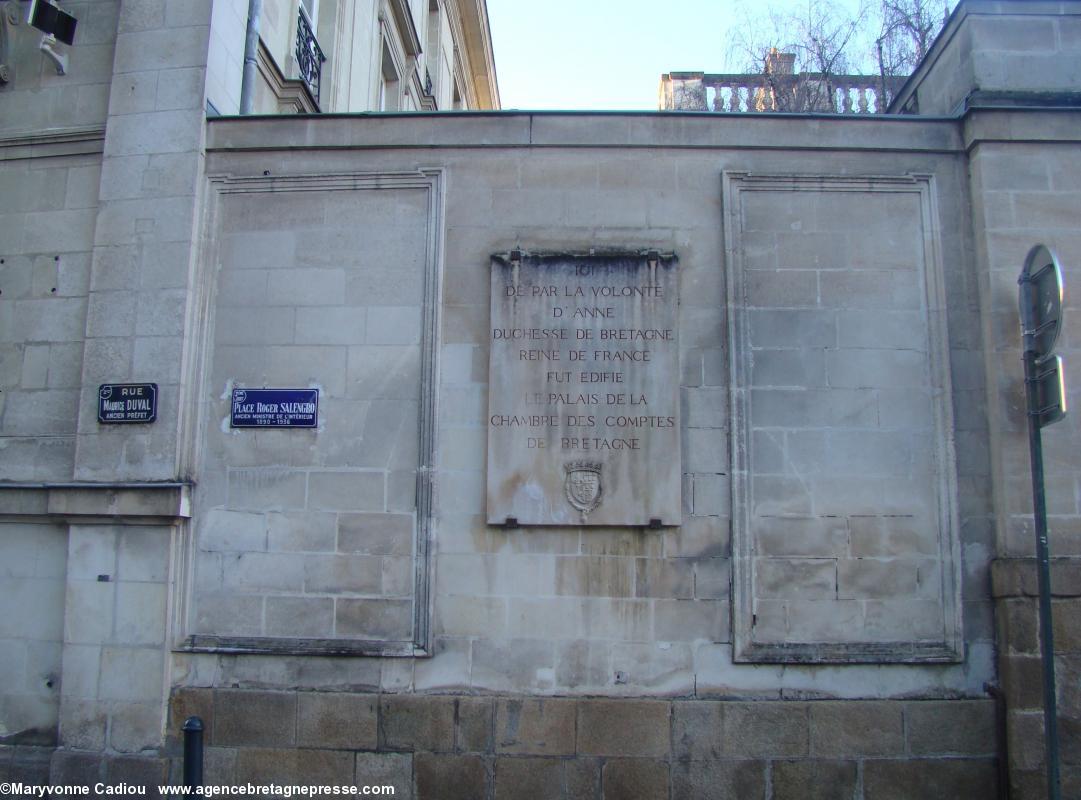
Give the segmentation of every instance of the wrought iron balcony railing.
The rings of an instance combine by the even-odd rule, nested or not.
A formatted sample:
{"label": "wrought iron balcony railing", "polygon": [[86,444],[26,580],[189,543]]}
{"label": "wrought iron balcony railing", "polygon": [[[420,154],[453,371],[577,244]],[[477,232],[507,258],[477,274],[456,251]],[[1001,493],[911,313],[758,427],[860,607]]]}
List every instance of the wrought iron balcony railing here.
{"label": "wrought iron balcony railing", "polygon": [[318,105],[320,101],[321,70],[326,58],[318,43],[309,21],[301,7],[298,20],[295,52],[300,74]]}

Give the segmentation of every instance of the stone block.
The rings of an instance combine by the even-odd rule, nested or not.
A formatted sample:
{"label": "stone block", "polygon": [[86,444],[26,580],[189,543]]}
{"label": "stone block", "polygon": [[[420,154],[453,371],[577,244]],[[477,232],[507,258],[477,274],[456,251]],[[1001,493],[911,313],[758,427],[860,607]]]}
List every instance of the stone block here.
{"label": "stone block", "polygon": [[851,546],[851,555],[858,557],[878,557],[921,554],[930,555],[937,554],[938,543],[934,527],[927,520],[911,517],[852,516],[847,519]]}
{"label": "stone block", "polygon": [[666,758],[670,751],[670,705],[664,702],[628,700],[578,700],[577,741],[577,752],[586,755],[626,757]]}
{"label": "stone block", "polygon": [[235,779],[238,784],[250,783],[254,785],[349,785],[353,783],[355,774],[355,759],[353,753],[331,750],[241,748],[236,754]]}
{"label": "stone block", "polygon": [[727,519],[714,516],[685,516],[683,524],[677,531],[664,534],[664,547],[666,557],[670,558],[678,556],[708,557],[727,557],[730,553],[730,533]]}
{"label": "stone block", "polygon": [[379,700],[379,729],[381,746],[389,750],[449,752],[454,750],[455,718],[455,700],[451,697],[432,695],[382,695]]}
{"label": "stone block", "polygon": [[[360,319],[362,332],[364,318],[363,309],[342,308],[341,304],[345,293],[345,271],[341,269],[324,269],[308,267],[304,269],[283,269],[275,270],[273,278],[267,285],[267,304],[273,306],[318,306],[318,309],[298,309],[297,321],[299,330],[302,313],[311,313],[319,323],[319,315],[328,328],[340,325],[344,329],[349,330],[351,320],[346,316],[339,317],[339,313],[347,315],[351,314]],[[337,308],[326,308],[333,305]]]}
{"label": "stone block", "polygon": [[168,782],[168,760],[161,758],[135,757],[109,758],[106,767],[106,782],[113,786],[123,785],[143,788],[146,797],[159,798],[158,787]]}
{"label": "stone block", "polygon": [[855,796],[857,781],[857,763],[852,761],[800,760],[798,761],[775,761],[772,765],[773,800],[832,800],[836,798],[850,798]]}
{"label": "stone block", "polygon": [[382,511],[385,506],[385,474],[381,471],[370,471],[362,472],[352,471],[350,472],[314,472],[310,474],[308,503],[309,507],[315,510],[367,511]]}
{"label": "stone block", "polygon": [[907,388],[918,389],[927,385],[929,379],[926,355],[908,350],[868,349],[862,350],[843,350],[830,351],[827,355],[827,367],[830,386],[840,388]]}
{"label": "stone block", "polygon": [[719,761],[698,761],[676,762],[671,765],[671,800],[729,800],[734,797],[740,800],[766,800],[766,762],[751,760]]}
{"label": "stone block", "polygon": [[331,555],[321,556],[313,555],[304,559],[304,590],[309,593],[350,594],[379,594],[381,590],[383,559],[379,557],[340,555]]}
{"label": "stone block", "polygon": [[730,641],[729,623],[730,619],[728,600],[659,600],[654,601],[654,637],[660,641],[672,642],[705,640],[715,642]]}
{"label": "stone block", "polygon": [[1056,653],[1069,653],[1081,651],[1081,601],[1072,598],[1067,600],[1055,600],[1052,604],[1052,612],[1054,643],[1054,649]]}
{"label": "stone block", "polygon": [[750,332],[750,345],[755,348],[770,347],[812,347],[831,348],[837,345],[837,320],[838,312],[831,310],[748,310],[747,315]]}
{"label": "stone block", "polygon": [[306,487],[306,477],[304,473],[285,470],[261,469],[241,469],[228,471],[228,486],[229,506],[234,509],[251,509],[255,511],[269,511],[291,509],[302,509],[305,503]]}
{"label": "stone block", "polygon": [[213,726],[213,693],[211,689],[187,687],[180,687],[173,689],[169,699],[166,733],[168,743],[179,748],[182,744],[181,727],[189,717],[197,716],[202,720],[204,727],[204,741],[209,742],[209,734]]}
{"label": "stone block", "polygon": [[809,739],[808,704],[799,702],[782,702],[733,703],[722,703],[722,745],[726,757],[753,758],[775,757],[790,758],[808,755]]}
{"label": "stone block", "polygon": [[693,644],[687,643],[658,641],[654,642],[643,642],[613,643],[611,650],[612,669],[607,681],[615,685],[605,693],[627,696],[643,695],[684,696],[694,693],[695,677],[693,663]]}
{"label": "stone block", "polygon": [[262,631],[261,623],[263,604],[263,598],[259,596],[239,596],[235,594],[206,592],[198,595],[196,599],[195,630],[200,633],[208,633],[218,635],[259,635]]}
{"label": "stone block", "polygon": [[664,761],[641,759],[612,759],[605,763],[602,774],[603,800],[669,800],[669,764]]}
{"label": "stone block", "polygon": [[752,481],[753,513],[758,516],[808,516],[812,511],[812,494],[806,480],[785,476],[755,476]]}
{"label": "stone block", "polygon": [[1042,710],[1026,712],[1009,711],[1006,724],[1007,748],[1011,769],[1044,769],[1044,735],[1043,714]]}
{"label": "stone block", "polygon": [[960,800],[983,800],[997,796],[997,770],[993,759],[936,759],[930,760],[910,759],[906,760],[869,760],[864,763],[864,797],[868,800],[899,800],[903,798],[938,797]]}
{"label": "stone block", "polygon": [[836,561],[832,559],[801,559],[757,558],[755,562],[756,578],[755,585],[756,595],[761,598],[794,599],[828,599],[836,596]]}
{"label": "stone block", "polygon": [[511,757],[503,756],[495,760],[495,800],[517,800],[521,798],[555,798],[563,796],[564,766],[567,762],[559,759]]}
{"label": "stone block", "polygon": [[609,642],[580,640],[557,643],[555,650],[556,679],[559,684],[580,687],[604,687],[609,686],[612,678],[611,649]]}
{"label": "stone block", "polygon": [[332,513],[306,512],[275,512],[267,515],[267,547],[270,551],[287,552],[331,552],[335,551],[337,520],[339,516]]}
{"label": "stone block", "polygon": [[350,599],[339,599],[336,604],[336,631],[339,636],[349,636],[382,640],[410,640],[412,633],[412,602],[408,600]]}
{"label": "stone block", "polygon": [[603,759],[580,757],[564,762],[564,775],[567,800],[597,800],[600,796]]}
{"label": "stone block", "polygon": [[677,701],[672,703],[672,759],[682,761],[699,761],[719,759],[724,751],[726,743],[723,736],[723,703],[712,701]]}
{"label": "stone block", "polygon": [[616,557],[578,556],[558,558],[555,562],[555,593],[562,595],[597,597],[634,597],[634,562],[629,559]]}
{"label": "stone block", "polygon": [[730,597],[731,587],[731,560],[727,558],[707,558],[694,561],[694,596],[699,599],[716,599],[725,600]]}
{"label": "stone block", "polygon": [[167,537],[162,535],[162,528],[151,528],[125,527],[119,531],[118,540],[119,550],[117,564],[117,578],[121,581],[140,581],[164,583],[168,576],[169,543]]}
{"label": "stone block", "polygon": [[116,589],[116,597],[117,601],[114,640],[119,643],[130,644],[158,644],[164,641],[166,621],[166,588],[165,584],[149,583],[135,583],[119,582]]}
{"label": "stone block", "polygon": [[1042,708],[1042,659],[1037,655],[1005,655],[1000,658],[1000,678],[1009,708],[1019,710],[1030,710]]}
{"label": "stone block", "polygon": [[575,747],[576,703],[573,699],[501,699],[496,702],[495,747],[497,753],[552,756],[574,754]]}
{"label": "stone block", "polygon": [[753,532],[757,545],[756,551],[763,556],[836,557],[844,554],[848,551],[849,533],[845,518],[803,517],[756,517],[752,522]]}
{"label": "stone block", "polygon": [[156,749],[162,745],[161,715],[162,711],[160,701],[156,699],[152,701],[136,703],[114,702],[109,705],[109,723],[108,740],[109,746],[113,751],[121,753],[142,753]]}
{"label": "stone block", "polygon": [[878,424],[879,412],[879,401],[874,390],[867,388],[793,389],[783,388],[754,389],[751,394],[750,412],[753,425],[760,428],[808,428],[840,425],[851,426],[861,425],[872,426]]}
{"label": "stone block", "polygon": [[489,797],[491,781],[488,763],[479,756],[467,755],[442,755],[426,753],[419,753],[414,756],[414,769],[417,800],[473,800]]}
{"label": "stone block", "polygon": [[3,755],[0,759],[0,775],[4,781],[9,781],[26,784],[32,786],[49,786],[49,763],[53,748],[20,748],[13,753]]}
{"label": "stone block", "polygon": [[199,546],[203,550],[233,552],[258,551],[267,550],[267,526],[266,517],[263,513],[230,511],[225,509],[209,509],[199,531]]}
{"label": "stone block", "polygon": [[906,705],[906,727],[909,749],[913,755],[964,755],[993,756],[996,750],[995,715],[995,705],[992,700],[915,701]]}
{"label": "stone block", "polygon": [[140,649],[128,647],[103,647],[102,651],[99,696],[103,699],[153,702],[160,699],[164,677],[163,655],[159,649]]}
{"label": "stone block", "polygon": [[351,750],[376,750],[378,736],[377,696],[373,695],[363,695],[340,693],[316,693],[302,692],[297,695],[297,745],[301,747]]}
{"label": "stone block", "polygon": [[831,757],[860,756],[881,756],[900,755],[904,753],[904,744],[902,704],[889,701],[820,701],[809,704],[810,715],[811,755]]}
{"label": "stone block", "polygon": [[223,557],[223,574],[225,587],[235,591],[251,592],[260,591],[276,591],[297,592],[302,591],[304,583],[304,561],[288,554],[253,552],[247,552]]}
{"label": "stone block", "polygon": [[845,558],[837,561],[837,597],[841,599],[875,599],[905,598],[917,595],[919,583],[919,568],[926,563],[904,558],[874,559],[850,559]]}
{"label": "stone block", "polygon": [[530,637],[549,639],[571,639],[579,635],[582,627],[581,614],[581,607],[576,598],[554,598],[546,597],[537,599],[527,598],[507,598],[507,624],[509,630],[519,631]]}
{"label": "stone block", "polygon": [[292,747],[296,742],[295,734],[297,707],[297,694],[289,692],[214,690],[214,720],[210,740],[212,744],[221,746]]}
{"label": "stone block", "polygon": [[613,639],[629,642],[651,641],[652,637],[652,600],[626,600],[614,598],[583,598],[581,602],[584,610],[583,630],[590,632],[592,636],[601,639]]}
{"label": "stone block", "polygon": [[686,599],[694,597],[695,576],[693,563],[688,559],[635,559],[635,597],[675,598]]}
{"label": "stone block", "polygon": [[473,697],[460,697],[458,701],[456,744],[456,750],[462,752],[493,753],[493,740],[495,704],[491,698]]}
{"label": "stone block", "polygon": [[471,683],[475,689],[509,692],[536,691],[549,691],[554,687],[555,645],[551,641],[531,639],[520,639],[489,638],[474,640],[472,644]]}
{"label": "stone block", "polygon": [[57,750],[52,756],[50,768],[51,784],[64,786],[75,785],[92,787],[96,783],[105,779],[105,757],[96,753],[85,753]]}
{"label": "stone block", "polygon": [[204,750],[204,779],[207,785],[233,785],[235,778],[235,768],[237,756],[237,749],[206,746]]}
{"label": "stone block", "polygon": [[[689,475],[685,475],[683,487],[684,518],[692,512],[695,516],[718,517],[729,517],[731,513],[731,490],[728,476],[720,473],[727,471],[728,465],[724,458],[715,453],[710,457],[716,459],[709,469],[713,474],[695,474],[691,484]],[[696,436],[692,441],[698,441]]]}
{"label": "stone block", "polygon": [[792,271],[784,273],[783,279],[779,279],[780,273],[773,271],[756,271],[745,272],[744,279],[745,301],[748,308],[763,309],[791,309],[813,307],[817,304],[818,290],[818,275],[812,271]]}
{"label": "stone block", "polygon": [[826,386],[825,350],[805,349],[765,350],[753,350],[752,363],[750,374],[750,386],[766,388],[795,388],[822,387]]}
{"label": "stone block", "polygon": [[355,756],[355,783],[359,786],[394,786],[394,797],[412,800],[413,794],[413,754],[357,752]]}
{"label": "stone block", "polygon": [[437,598],[435,624],[436,632],[454,636],[504,636],[506,631],[507,600],[500,598],[460,596],[440,596]]}
{"label": "stone block", "polygon": [[67,747],[82,750],[104,751],[106,745],[106,730],[108,722],[108,714],[99,701],[92,699],[88,700],[72,698],[65,698],[59,720],[59,738]]}
{"label": "stone block", "polygon": [[413,516],[408,514],[380,513],[338,515],[338,551],[344,553],[361,553],[373,555],[389,555],[404,556],[412,554],[414,527]]}
{"label": "stone block", "polygon": [[377,345],[413,345],[419,343],[421,335],[421,309],[413,306],[380,306],[368,308],[367,313],[366,343]]}

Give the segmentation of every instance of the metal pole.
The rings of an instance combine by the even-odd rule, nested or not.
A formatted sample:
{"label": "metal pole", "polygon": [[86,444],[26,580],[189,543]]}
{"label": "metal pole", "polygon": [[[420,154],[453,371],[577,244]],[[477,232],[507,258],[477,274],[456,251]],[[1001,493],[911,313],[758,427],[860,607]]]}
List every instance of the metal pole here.
{"label": "metal pole", "polygon": [[1048,791],[1048,800],[1060,800],[1059,763],[1059,748],[1057,724],[1056,692],[1050,585],[1050,572],[1040,420],[1040,409],[1037,394],[1037,354],[1029,349],[1024,354],[1024,363],[1034,508],[1039,599],[1039,620],[1043,678],[1043,692],[1046,766]]}
{"label": "metal pole", "polygon": [[193,788],[203,785],[203,736],[204,726],[200,717],[193,716],[186,719],[182,727],[184,733],[183,754],[183,782],[185,786]]}
{"label": "metal pole", "polygon": [[257,70],[257,56],[261,13],[263,4],[262,0],[249,0],[244,55],[239,113],[243,115],[253,114],[255,86]]}

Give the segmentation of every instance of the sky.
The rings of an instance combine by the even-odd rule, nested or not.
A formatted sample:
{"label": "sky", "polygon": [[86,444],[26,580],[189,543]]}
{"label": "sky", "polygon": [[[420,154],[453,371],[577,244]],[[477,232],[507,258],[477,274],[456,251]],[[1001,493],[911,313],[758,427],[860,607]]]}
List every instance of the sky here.
{"label": "sky", "polygon": [[[543,0],[487,0],[502,108],[508,109],[656,110],[660,74],[673,71],[739,72],[742,64],[730,64],[731,28],[747,18],[739,0]],[[752,6],[782,9],[809,0],[760,0]],[[842,0],[841,5],[854,7],[857,0]]]}

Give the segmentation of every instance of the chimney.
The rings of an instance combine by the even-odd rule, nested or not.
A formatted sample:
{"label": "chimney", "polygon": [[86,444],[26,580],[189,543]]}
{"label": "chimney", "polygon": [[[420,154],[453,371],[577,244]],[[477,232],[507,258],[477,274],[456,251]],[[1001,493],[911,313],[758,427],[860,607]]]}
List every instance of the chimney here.
{"label": "chimney", "polygon": [[765,59],[765,73],[779,75],[793,75],[794,63],[796,57],[794,53],[781,53],[775,48],[771,48]]}

